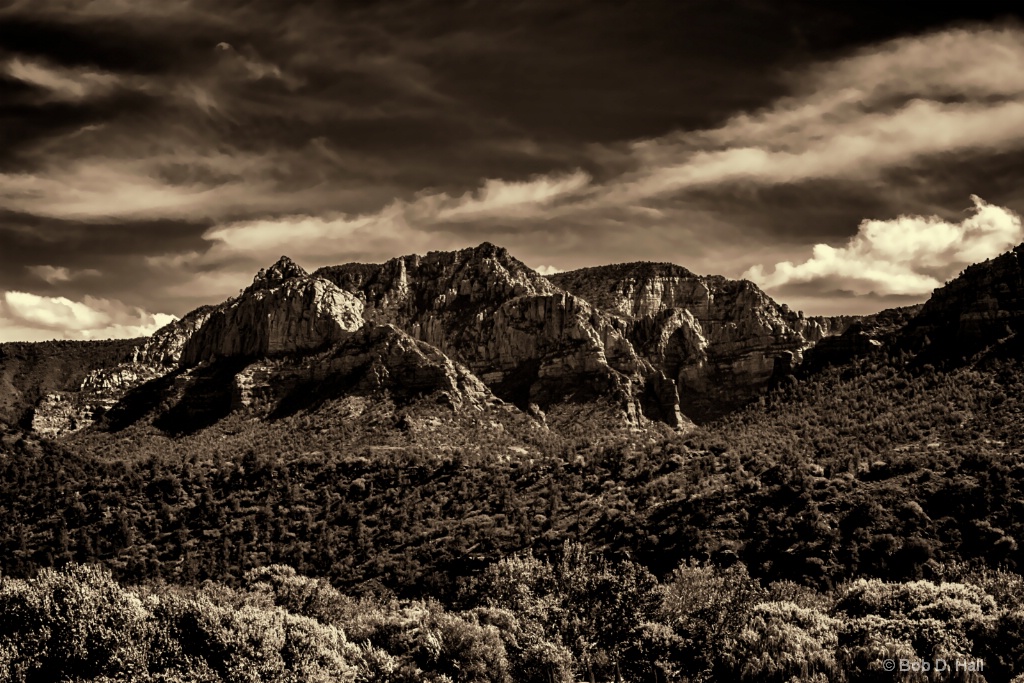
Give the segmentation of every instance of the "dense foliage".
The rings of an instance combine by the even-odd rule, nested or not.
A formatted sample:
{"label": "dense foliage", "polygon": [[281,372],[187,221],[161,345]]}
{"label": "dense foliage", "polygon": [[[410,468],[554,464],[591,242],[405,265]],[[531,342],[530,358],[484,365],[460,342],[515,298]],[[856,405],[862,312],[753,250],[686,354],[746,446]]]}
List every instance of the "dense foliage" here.
{"label": "dense foliage", "polygon": [[264,682],[391,681],[471,682],[606,680],[834,681],[929,680],[928,675],[887,673],[885,660],[948,662],[951,672],[943,681],[1008,681],[1024,668],[1022,577],[1006,572],[971,572],[945,583],[860,580],[823,594],[789,583],[759,584],[738,564],[726,569],[685,564],[660,583],[635,562],[606,560],[567,543],[551,562],[521,554],[496,562],[467,586],[461,607],[447,607],[430,600],[399,600],[377,596],[349,597],[327,584],[278,565],[248,571],[234,589],[211,582],[195,588],[160,586],[128,588],[118,584],[106,570],[80,565],[42,570],[33,582],[0,577],[0,679],[20,683],[64,680],[182,682],[189,681]]}
{"label": "dense foliage", "polygon": [[381,680],[623,680],[889,681],[894,675],[878,668],[885,659],[985,660],[985,680],[1010,680],[1024,665],[1024,565],[1024,430],[1024,367],[1019,354],[991,353],[936,369],[923,354],[885,352],[785,382],[758,405],[684,436],[628,438],[593,419],[581,419],[576,435],[556,436],[531,423],[506,427],[482,417],[460,422],[439,449],[428,446],[444,427],[444,407],[365,408],[357,429],[337,401],[263,421],[239,412],[195,432],[172,437],[146,425],[84,433],[56,443],[6,431],[0,438],[0,611],[0,680],[56,681],[69,672],[91,680]]}

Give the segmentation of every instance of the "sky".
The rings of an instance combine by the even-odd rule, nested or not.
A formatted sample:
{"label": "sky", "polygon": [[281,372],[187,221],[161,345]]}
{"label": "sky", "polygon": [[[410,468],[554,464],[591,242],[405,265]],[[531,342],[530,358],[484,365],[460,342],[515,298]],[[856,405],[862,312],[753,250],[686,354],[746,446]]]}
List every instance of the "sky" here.
{"label": "sky", "polygon": [[1012,3],[818,2],[807,0],[347,0],[0,0],[0,341],[142,336],[201,304],[220,302],[248,284],[257,270],[287,254],[306,268],[496,243],[541,273],[636,260],[674,262],[697,272],[754,280],[779,301],[810,314],[858,314],[921,301],[971,263],[993,257],[1024,240],[1024,23]]}

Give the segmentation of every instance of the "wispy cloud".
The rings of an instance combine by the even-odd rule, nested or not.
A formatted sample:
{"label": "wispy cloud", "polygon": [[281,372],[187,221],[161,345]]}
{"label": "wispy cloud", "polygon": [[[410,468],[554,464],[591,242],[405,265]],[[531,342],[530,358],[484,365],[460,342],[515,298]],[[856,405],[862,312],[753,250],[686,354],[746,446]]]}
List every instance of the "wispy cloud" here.
{"label": "wispy cloud", "polygon": [[59,67],[48,65],[41,61],[15,57],[0,65],[0,71],[15,79],[43,89],[54,99],[76,102],[92,97],[108,94],[120,85],[122,81],[117,75],[92,69]]}
{"label": "wispy cloud", "polygon": [[420,203],[434,205],[441,204],[446,205],[436,212],[433,218],[439,221],[474,219],[490,216],[503,218],[520,217],[534,215],[537,210],[578,195],[590,185],[591,177],[580,169],[570,174],[555,176],[539,176],[527,181],[513,182],[491,179],[487,180],[477,192],[468,192],[456,201],[444,195],[436,197],[436,201],[426,200]]}
{"label": "wispy cloud", "polygon": [[1024,32],[1018,28],[943,31],[919,37],[898,39],[792,75],[795,93],[759,111],[736,115],[717,129],[682,132],[633,144],[628,152],[638,168],[612,183],[602,201],[632,202],[722,183],[784,184],[824,178],[868,179],[891,167],[919,163],[933,155],[971,150],[1004,150],[1024,148],[1024,137],[1018,135],[1024,124]]}
{"label": "wispy cloud", "polygon": [[82,277],[97,277],[101,275],[100,271],[93,269],[72,269],[65,267],[57,267],[49,265],[39,265],[35,266],[28,266],[27,270],[35,276],[50,284],[56,284],[73,280]]}
{"label": "wispy cloud", "polygon": [[590,176],[580,170],[572,173],[537,177],[521,182],[487,181],[476,191],[455,198],[445,193],[422,193],[413,201],[395,200],[379,211],[356,215],[341,214],[320,216],[292,215],[277,218],[234,222],[216,226],[203,235],[213,246],[204,256],[205,261],[227,258],[232,254],[243,254],[255,260],[268,260],[283,252],[320,264],[338,259],[405,253],[410,250],[443,248],[448,243],[461,246],[458,224],[468,221],[495,218],[503,220],[527,219],[543,214],[546,208],[559,201],[568,201],[589,186]]}

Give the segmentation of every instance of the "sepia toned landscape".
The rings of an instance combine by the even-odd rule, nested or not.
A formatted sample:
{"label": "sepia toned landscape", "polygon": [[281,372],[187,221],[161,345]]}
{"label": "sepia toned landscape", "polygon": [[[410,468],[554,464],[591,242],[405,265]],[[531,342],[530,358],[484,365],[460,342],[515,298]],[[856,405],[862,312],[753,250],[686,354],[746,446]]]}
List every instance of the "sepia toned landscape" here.
{"label": "sepia toned landscape", "polygon": [[1024,192],[1024,29],[1014,7],[734,2],[344,2],[20,0],[0,4],[0,682],[432,682],[1024,682]]}

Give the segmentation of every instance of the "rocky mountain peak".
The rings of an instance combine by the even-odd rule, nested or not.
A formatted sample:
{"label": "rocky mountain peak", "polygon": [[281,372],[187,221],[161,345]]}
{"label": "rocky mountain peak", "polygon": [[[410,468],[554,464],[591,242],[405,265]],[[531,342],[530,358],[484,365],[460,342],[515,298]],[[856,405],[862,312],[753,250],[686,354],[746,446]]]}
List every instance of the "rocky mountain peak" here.
{"label": "rocky mountain peak", "polygon": [[190,367],[204,361],[228,357],[260,357],[314,351],[338,341],[362,326],[362,303],[352,295],[325,279],[308,275],[288,259],[283,258],[274,267],[257,275],[253,285],[240,296],[218,307],[184,345],[180,358],[181,367]]}
{"label": "rocky mountain peak", "polygon": [[309,273],[287,256],[281,256],[279,260],[268,268],[260,268],[249,288],[250,291],[271,288],[285,281],[296,278],[307,277]]}

